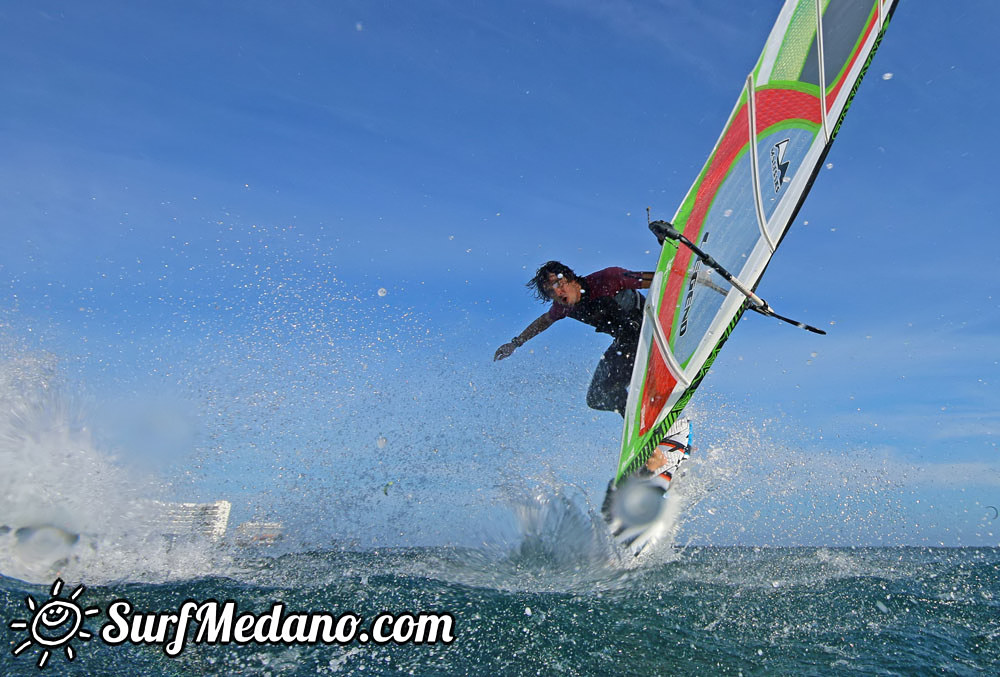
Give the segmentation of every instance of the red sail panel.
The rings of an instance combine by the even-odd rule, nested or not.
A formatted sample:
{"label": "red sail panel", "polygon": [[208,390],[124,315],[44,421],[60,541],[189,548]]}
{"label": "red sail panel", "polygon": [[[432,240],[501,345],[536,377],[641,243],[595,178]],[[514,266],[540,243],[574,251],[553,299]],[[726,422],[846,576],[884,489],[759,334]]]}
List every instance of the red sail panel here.
{"label": "red sail panel", "polygon": [[650,347],[650,358],[648,366],[644,396],[642,401],[640,435],[644,435],[653,425],[677,384],[677,380],[667,366],[657,345],[653,343]]}

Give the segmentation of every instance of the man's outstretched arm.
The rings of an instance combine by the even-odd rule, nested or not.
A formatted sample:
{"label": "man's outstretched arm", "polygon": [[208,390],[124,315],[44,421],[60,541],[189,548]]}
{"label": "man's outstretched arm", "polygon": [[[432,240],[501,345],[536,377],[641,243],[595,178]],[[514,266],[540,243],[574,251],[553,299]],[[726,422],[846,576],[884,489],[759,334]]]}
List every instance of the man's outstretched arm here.
{"label": "man's outstretched arm", "polygon": [[498,348],[494,356],[494,361],[500,360],[510,356],[514,351],[517,348],[552,325],[556,321],[549,317],[548,313],[546,312],[531,323],[517,336],[512,341],[505,344]]}

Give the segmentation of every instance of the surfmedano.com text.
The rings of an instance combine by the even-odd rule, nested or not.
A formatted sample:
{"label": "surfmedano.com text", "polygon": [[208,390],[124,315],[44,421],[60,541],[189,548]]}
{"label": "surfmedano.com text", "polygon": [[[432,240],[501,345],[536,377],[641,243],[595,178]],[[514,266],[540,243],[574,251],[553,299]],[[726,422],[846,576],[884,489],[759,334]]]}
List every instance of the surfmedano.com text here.
{"label": "surfmedano.com text", "polygon": [[108,606],[107,613],[109,620],[100,630],[101,639],[109,645],[132,644],[160,645],[168,656],[175,657],[183,651],[188,641],[194,644],[220,645],[233,644],[332,644],[345,645],[353,642],[383,644],[450,644],[453,640],[454,617],[449,613],[379,614],[366,625],[362,617],[350,612],[338,615],[322,612],[287,612],[283,603],[273,603],[269,611],[258,615],[251,612],[238,613],[236,602],[209,600],[201,602],[186,600],[176,612],[139,613],[135,611],[129,601],[120,598]]}

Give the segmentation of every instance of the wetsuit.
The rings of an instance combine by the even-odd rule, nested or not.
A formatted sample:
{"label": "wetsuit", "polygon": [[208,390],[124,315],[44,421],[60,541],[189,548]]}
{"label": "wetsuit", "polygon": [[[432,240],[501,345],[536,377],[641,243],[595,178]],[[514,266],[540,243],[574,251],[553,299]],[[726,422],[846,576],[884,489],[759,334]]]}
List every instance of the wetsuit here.
{"label": "wetsuit", "polygon": [[638,290],[642,282],[642,274],[615,267],[601,270],[579,279],[582,291],[581,300],[571,307],[554,302],[547,314],[553,321],[569,317],[593,326],[597,332],[609,334],[615,339],[602,357],[595,370],[587,395],[587,406],[599,410],[616,411],[624,415],[632,369],[642,324],[642,312],[645,300]]}

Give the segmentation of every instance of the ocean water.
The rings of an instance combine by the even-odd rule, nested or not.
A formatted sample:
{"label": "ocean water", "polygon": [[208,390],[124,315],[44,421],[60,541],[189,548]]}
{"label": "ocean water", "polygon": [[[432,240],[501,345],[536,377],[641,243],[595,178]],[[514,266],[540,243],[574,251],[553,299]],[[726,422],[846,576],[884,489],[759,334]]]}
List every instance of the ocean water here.
{"label": "ocean water", "polygon": [[[292,674],[540,675],[697,674],[932,674],[979,675],[1000,673],[1000,548],[782,548],[690,547],[648,565],[628,566],[581,551],[570,557],[529,536],[520,547],[502,555],[479,550],[435,548],[313,552],[233,560],[229,574],[160,583],[125,583],[89,586],[78,596],[82,606],[105,607],[123,597],[141,611],[176,610],[184,600],[234,600],[242,611],[264,612],[280,600],[290,609],[338,614],[350,611],[369,619],[382,612],[446,612],[454,618],[453,641],[447,644],[243,645],[189,644],[177,657],[168,657],[160,645],[107,645],[97,634],[108,618],[103,612],[83,622],[96,635],[87,642],[76,640],[74,661],[54,651],[44,670],[51,674],[275,675]],[[0,578],[0,608],[6,621],[27,616],[26,595],[43,602],[51,588]],[[7,629],[1,662],[3,674],[40,674],[36,665],[42,646],[33,646],[15,657],[10,653],[27,634]]]}

